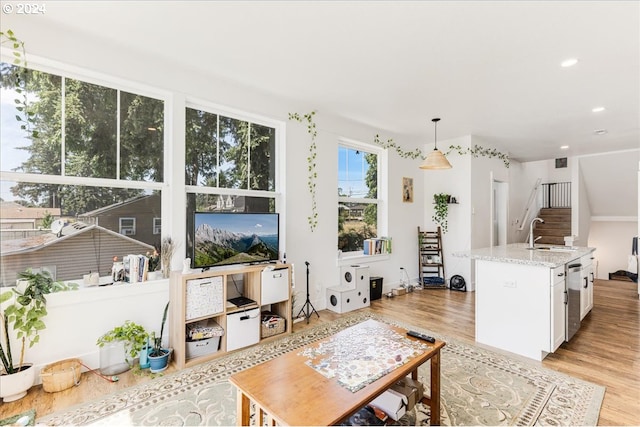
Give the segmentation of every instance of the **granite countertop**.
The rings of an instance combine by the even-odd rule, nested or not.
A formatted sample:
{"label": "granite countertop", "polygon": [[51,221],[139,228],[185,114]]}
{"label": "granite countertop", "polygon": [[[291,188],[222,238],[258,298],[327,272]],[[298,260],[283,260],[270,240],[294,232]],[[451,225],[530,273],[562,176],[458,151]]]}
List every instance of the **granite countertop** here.
{"label": "granite countertop", "polygon": [[536,244],[535,248],[550,248],[550,250],[539,249],[533,250],[528,250],[528,243],[515,243],[508,245],[489,247],[460,252],[455,252],[451,255],[458,257],[464,257],[479,260],[540,266],[552,268],[559,267],[571,261],[593,252],[596,248],[584,247],[569,247],[552,245]]}

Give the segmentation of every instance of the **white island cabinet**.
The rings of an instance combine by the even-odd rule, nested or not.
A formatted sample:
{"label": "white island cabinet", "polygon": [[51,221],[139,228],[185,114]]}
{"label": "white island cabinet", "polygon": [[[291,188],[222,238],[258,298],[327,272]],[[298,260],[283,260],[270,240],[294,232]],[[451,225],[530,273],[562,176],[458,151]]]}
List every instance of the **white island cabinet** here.
{"label": "white island cabinet", "polygon": [[476,321],[476,342],[494,347],[540,361],[549,353],[554,352],[565,340],[566,314],[566,285],[565,266],[571,262],[579,262],[583,256],[590,259],[593,248],[558,248],[550,250],[542,248],[529,251],[526,244],[513,244],[473,250],[468,252],[454,253],[454,256],[467,257],[475,259]]}

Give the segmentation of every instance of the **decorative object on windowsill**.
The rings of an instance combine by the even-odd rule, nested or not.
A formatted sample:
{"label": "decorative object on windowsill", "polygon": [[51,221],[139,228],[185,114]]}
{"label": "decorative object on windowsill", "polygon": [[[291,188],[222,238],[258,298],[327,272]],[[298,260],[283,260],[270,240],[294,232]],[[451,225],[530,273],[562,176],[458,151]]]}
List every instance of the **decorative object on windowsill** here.
{"label": "decorative object on windowsill", "polygon": [[449,169],[453,167],[452,166],[443,154],[437,148],[437,122],[440,121],[440,118],[435,118],[431,120],[434,122],[434,149],[429,153],[424,161],[420,166],[420,169],[431,170]]}
{"label": "decorative object on windowsill", "polygon": [[313,232],[317,226],[318,222],[318,217],[316,197],[316,186],[317,174],[316,167],[317,147],[316,143],[317,133],[316,125],[312,117],[317,113],[313,111],[302,116],[297,113],[289,113],[289,120],[294,120],[303,123],[303,118],[307,123],[307,131],[311,137],[311,143],[309,147],[309,154],[307,158],[308,170],[308,188],[311,195],[311,215],[307,218],[310,229]]}
{"label": "decorative object on windowsill", "polygon": [[448,215],[448,205],[450,201],[451,197],[449,194],[439,193],[434,195],[434,199],[435,205],[434,210],[434,214],[431,219],[442,228],[442,233],[447,233],[448,221],[447,219]]}
{"label": "decorative object on windowsill", "polygon": [[171,260],[176,248],[176,244],[171,237],[163,237],[161,244],[160,253],[163,277],[165,278],[169,278],[171,269]]}
{"label": "decorative object on windowsill", "polygon": [[[19,274],[20,285],[0,294],[0,303],[4,307],[0,313],[0,358],[3,368],[0,374],[0,397],[6,402],[17,400],[25,396],[27,391],[34,384],[35,376],[35,369],[32,364],[24,362],[25,348],[27,340],[30,348],[39,342],[39,332],[47,327],[42,319],[47,316],[45,295],[60,291],[74,290],[78,288],[77,284],[66,284],[54,281],[47,271],[33,273],[30,269]],[[19,363],[15,364],[11,347],[10,328],[14,331],[21,345]]]}

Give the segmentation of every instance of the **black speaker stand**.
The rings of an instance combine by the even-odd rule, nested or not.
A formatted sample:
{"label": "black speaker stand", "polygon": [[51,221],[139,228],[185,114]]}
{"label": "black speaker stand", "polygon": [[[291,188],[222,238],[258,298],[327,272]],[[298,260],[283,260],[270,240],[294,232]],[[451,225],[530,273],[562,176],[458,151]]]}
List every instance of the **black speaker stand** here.
{"label": "black speaker stand", "polygon": [[[309,319],[312,313],[315,313],[318,317],[320,317],[318,313],[315,309],[310,301],[309,286],[309,262],[305,261],[306,267],[306,300],[303,306],[300,311],[296,317],[300,317],[301,314],[304,314],[307,324],[309,323]],[[306,313],[305,311],[306,308]]]}

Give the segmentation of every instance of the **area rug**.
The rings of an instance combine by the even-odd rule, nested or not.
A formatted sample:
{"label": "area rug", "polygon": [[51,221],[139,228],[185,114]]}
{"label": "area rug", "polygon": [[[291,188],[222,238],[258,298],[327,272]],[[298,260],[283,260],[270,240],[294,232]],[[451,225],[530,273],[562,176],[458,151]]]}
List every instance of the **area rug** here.
{"label": "area rug", "polygon": [[[107,397],[37,419],[38,424],[52,425],[236,425],[236,390],[227,380],[230,375],[325,337],[370,318],[429,334],[446,342],[441,354],[441,425],[596,425],[604,394],[604,387],[563,374],[520,359],[516,359],[453,339],[428,330],[369,313],[347,315],[333,322],[328,322],[265,344],[258,345],[148,382],[116,393]],[[429,425],[429,407],[419,403],[396,423],[403,425]],[[419,369],[419,377],[428,392],[429,378],[429,363]]]}

